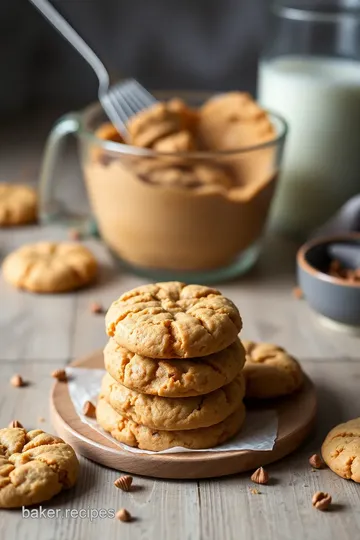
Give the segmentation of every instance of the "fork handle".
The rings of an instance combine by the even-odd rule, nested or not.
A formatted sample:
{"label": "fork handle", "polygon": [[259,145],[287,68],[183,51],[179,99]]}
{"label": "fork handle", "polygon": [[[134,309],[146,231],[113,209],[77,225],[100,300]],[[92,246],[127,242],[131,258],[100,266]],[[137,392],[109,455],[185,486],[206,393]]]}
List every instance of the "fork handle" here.
{"label": "fork handle", "polygon": [[78,51],[94,70],[99,80],[99,95],[101,95],[108,90],[109,83],[109,75],[104,65],[100,60],[95,53],[87,44],[83,39],[72,27],[60,13],[52,6],[48,0],[29,0],[43,15],[58,31],[62,36],[66,38],[73,47]]}

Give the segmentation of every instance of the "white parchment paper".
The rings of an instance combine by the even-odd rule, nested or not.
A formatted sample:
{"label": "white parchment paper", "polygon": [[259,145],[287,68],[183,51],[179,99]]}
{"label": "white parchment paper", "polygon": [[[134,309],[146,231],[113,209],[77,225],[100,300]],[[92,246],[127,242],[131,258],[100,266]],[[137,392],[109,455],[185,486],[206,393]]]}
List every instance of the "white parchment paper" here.
{"label": "white parchment paper", "polygon": [[[246,420],[244,425],[240,432],[227,443],[212,449],[196,450],[191,450],[181,447],[173,448],[155,453],[165,453],[196,452],[247,450],[269,451],[273,449],[277,435],[278,423],[276,411],[273,410],[247,411]],[[111,441],[127,451],[135,453],[144,453],[153,454],[154,452],[131,447],[117,441],[107,433],[97,424],[96,420],[87,417],[83,415],[82,410],[84,402],[88,400],[95,404],[96,403],[102,379],[105,373],[104,369],[92,369],[67,367],[66,371],[68,378],[69,393],[76,411],[82,421]]]}

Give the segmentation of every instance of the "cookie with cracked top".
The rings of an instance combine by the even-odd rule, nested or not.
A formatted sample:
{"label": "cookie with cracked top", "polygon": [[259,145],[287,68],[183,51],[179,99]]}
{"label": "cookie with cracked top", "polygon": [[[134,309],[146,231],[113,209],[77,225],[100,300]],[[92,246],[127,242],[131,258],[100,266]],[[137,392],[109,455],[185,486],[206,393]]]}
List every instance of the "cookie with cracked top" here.
{"label": "cookie with cracked top", "polygon": [[199,285],[189,285],[179,282],[165,282],[138,287],[124,294],[112,304],[106,316],[106,332],[118,343],[132,352],[153,358],[191,358],[208,355],[223,350],[237,339],[237,335],[242,327],[242,321],[238,310],[231,300],[224,297],[218,290]]}

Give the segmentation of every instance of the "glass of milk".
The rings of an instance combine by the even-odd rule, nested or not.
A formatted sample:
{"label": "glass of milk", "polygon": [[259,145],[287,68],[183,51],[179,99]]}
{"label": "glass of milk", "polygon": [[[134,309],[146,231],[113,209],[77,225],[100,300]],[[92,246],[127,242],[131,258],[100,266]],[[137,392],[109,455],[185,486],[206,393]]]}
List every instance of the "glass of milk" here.
{"label": "glass of milk", "polygon": [[258,97],[261,104],[282,114],[288,122],[290,127],[280,182],[272,213],[271,227],[300,238],[305,236],[322,224],[344,203],[351,197],[360,192],[360,0],[331,2],[302,0],[277,3],[273,8],[273,23],[272,34],[259,65]]}

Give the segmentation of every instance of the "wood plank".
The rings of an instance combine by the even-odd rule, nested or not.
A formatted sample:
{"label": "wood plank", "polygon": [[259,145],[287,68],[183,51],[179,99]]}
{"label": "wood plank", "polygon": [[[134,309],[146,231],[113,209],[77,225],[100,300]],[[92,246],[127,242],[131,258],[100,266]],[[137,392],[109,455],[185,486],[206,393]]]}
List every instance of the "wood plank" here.
{"label": "wood plank", "polygon": [[[119,476],[118,472],[95,464],[81,457],[81,476],[75,488],[60,495],[42,506],[45,508],[74,509],[117,509],[125,506],[136,519],[133,523],[122,523],[113,519],[85,519],[68,517],[55,519],[22,519],[20,510],[1,510],[0,529],[0,538],[23,540],[34,538],[40,540],[78,538],[94,539],[101,537],[112,539],[159,539],[164,538],[197,540],[199,536],[199,512],[198,489],[196,482],[165,482],[139,477],[134,478],[134,490],[130,493],[125,493],[113,486],[114,480]],[[2,373],[0,391],[0,426],[6,426],[11,419],[18,419],[28,428],[38,428],[54,432],[49,424],[48,405],[48,394],[53,381],[50,375],[53,366],[52,362],[12,362],[2,362],[1,369]],[[12,388],[8,382],[15,369],[31,384],[23,388]],[[39,422],[39,416],[46,416],[46,422]]]}
{"label": "wood plank", "polygon": [[98,259],[100,267],[99,278],[97,282],[93,287],[84,289],[77,293],[77,300],[74,313],[74,323],[72,327],[72,345],[71,354],[72,358],[78,358],[104,347],[108,339],[105,332],[104,314],[95,315],[91,313],[90,308],[91,303],[95,301],[99,303],[107,310],[111,303],[127,290],[140,285],[147,281],[128,273],[115,259],[107,248],[101,241],[94,239],[88,239],[85,243],[92,251]]}
{"label": "wood plank", "polygon": [[[0,360],[9,360],[29,359],[62,362],[70,358],[71,339],[76,300],[76,293],[71,293],[56,295],[47,295],[33,294],[19,290],[6,283],[1,274],[0,279]],[[16,228],[9,230],[0,229],[1,260],[13,250],[26,243],[30,243],[40,240],[59,240],[67,238],[67,231],[62,227],[41,227],[33,226]]]}
{"label": "wood plank", "polygon": [[[249,475],[242,475],[219,481],[210,482],[202,481],[200,487],[201,537],[211,539],[222,538],[244,538],[251,540],[257,540],[263,538],[267,540],[323,540],[340,538],[345,540],[360,537],[360,516],[358,512],[360,501],[360,486],[353,482],[342,479],[328,469],[314,472],[308,463],[309,456],[318,451],[322,442],[330,428],[340,422],[360,415],[360,403],[358,399],[358,383],[360,375],[360,364],[353,361],[344,361],[343,363],[306,361],[304,366],[317,385],[320,406],[316,431],[308,443],[293,455],[267,468],[272,480],[267,486],[255,486],[250,480]],[[318,490],[328,492],[333,496],[334,506],[331,512],[322,513],[314,509],[311,504],[312,494]],[[260,496],[251,493],[252,487],[257,487],[261,492]]]}

